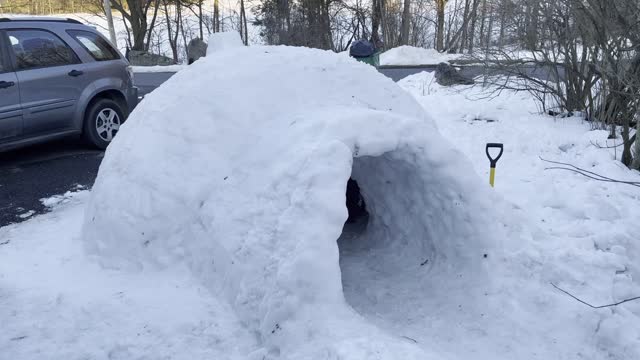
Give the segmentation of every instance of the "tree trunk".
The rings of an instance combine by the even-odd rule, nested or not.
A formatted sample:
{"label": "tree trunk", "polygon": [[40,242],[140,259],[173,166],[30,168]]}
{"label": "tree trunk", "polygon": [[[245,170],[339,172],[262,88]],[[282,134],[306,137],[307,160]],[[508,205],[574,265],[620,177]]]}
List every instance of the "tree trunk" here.
{"label": "tree trunk", "polygon": [[219,0],[214,0],[214,8],[213,21],[214,25],[213,28],[213,32],[220,32],[220,19],[219,4]]}
{"label": "tree trunk", "polygon": [[322,36],[325,37],[326,47],[327,50],[334,50],[333,37],[331,29],[330,8],[329,10],[330,0],[324,0],[321,2],[322,14],[322,19],[321,17],[322,25]]}
{"label": "tree trunk", "polygon": [[248,37],[247,22],[245,6],[244,0],[240,0],[240,17],[241,23],[240,25],[242,38],[245,45],[248,45]]}
{"label": "tree trunk", "polygon": [[483,41],[485,37],[484,35],[485,29],[485,24],[487,12],[487,0],[482,0],[483,2],[481,20],[480,35],[479,33],[480,43],[481,48],[483,45]]}
{"label": "tree trunk", "polygon": [[401,29],[400,41],[400,45],[408,45],[409,43],[410,24],[411,20],[411,4],[410,0],[404,0],[404,5],[402,18]]}
{"label": "tree trunk", "polygon": [[198,3],[198,11],[199,25],[199,29],[200,39],[203,40],[204,36],[203,26],[203,22],[204,22],[202,9],[203,5],[203,0],[200,0]]}
{"label": "tree trunk", "polygon": [[179,59],[178,48],[178,39],[179,37],[182,19],[181,9],[182,5],[180,1],[176,1],[175,3],[176,10],[175,8],[176,13],[175,34],[174,33],[173,45],[172,49],[174,62],[178,63]]}
{"label": "tree trunk", "polygon": [[527,8],[527,12],[525,18],[524,36],[525,40],[525,47],[529,50],[533,51],[537,50],[539,18],[540,5],[539,1],[535,0]]}
{"label": "tree trunk", "polygon": [[445,16],[445,8],[447,0],[436,0],[437,21],[436,40],[436,50],[442,51],[444,47],[444,38]]}
{"label": "tree trunk", "polygon": [[382,34],[383,44],[382,42],[383,47],[391,46],[389,39],[389,31],[386,16],[387,15],[386,10],[386,0],[378,0],[380,15],[380,21],[382,29]]}
{"label": "tree trunk", "polygon": [[381,0],[372,0],[372,30],[371,37],[370,41],[375,45],[373,46],[379,47],[381,43],[379,33],[380,22],[381,16],[381,8],[380,4]]}
{"label": "tree trunk", "polygon": [[466,46],[467,39],[468,35],[468,27],[470,15],[470,0],[465,0],[465,5],[463,19],[463,24],[462,33],[460,41],[460,47],[459,45],[460,52],[463,52]]}
{"label": "tree trunk", "polygon": [[491,35],[492,37],[494,19],[493,14],[490,14],[489,17],[489,21],[485,43],[485,48],[487,49],[487,53],[489,49],[491,44]]}
{"label": "tree trunk", "polygon": [[479,6],[480,0],[473,0],[473,3],[471,15],[471,26],[469,34],[468,41],[469,46],[468,47],[469,53],[473,52],[474,45],[475,33],[477,18],[477,11]]}
{"label": "tree trunk", "polygon": [[500,8],[500,22],[499,41],[499,45],[500,49],[502,49],[504,44],[505,33],[506,29],[506,24],[507,18],[506,20],[507,11],[505,1],[503,0],[501,5]]}

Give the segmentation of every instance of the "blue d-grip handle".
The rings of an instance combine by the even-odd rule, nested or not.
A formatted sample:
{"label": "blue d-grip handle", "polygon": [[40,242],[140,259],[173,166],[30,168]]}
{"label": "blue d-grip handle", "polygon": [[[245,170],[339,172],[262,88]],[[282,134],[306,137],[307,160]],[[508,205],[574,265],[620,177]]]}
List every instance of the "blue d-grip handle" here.
{"label": "blue d-grip handle", "polygon": [[[503,153],[503,144],[501,143],[487,143],[486,148],[486,154],[489,159],[491,163],[491,167],[495,169],[498,160],[499,160]],[[494,158],[490,155],[489,150],[491,148],[499,148],[500,150],[499,154]]]}

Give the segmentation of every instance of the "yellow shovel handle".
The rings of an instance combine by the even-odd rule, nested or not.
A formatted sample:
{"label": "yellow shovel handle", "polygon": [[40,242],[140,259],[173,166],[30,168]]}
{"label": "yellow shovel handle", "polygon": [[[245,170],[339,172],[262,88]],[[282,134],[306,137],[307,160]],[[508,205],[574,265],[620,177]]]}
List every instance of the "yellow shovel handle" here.
{"label": "yellow shovel handle", "polygon": [[494,187],[495,173],[495,167],[491,167],[490,170],[490,184],[493,188]]}

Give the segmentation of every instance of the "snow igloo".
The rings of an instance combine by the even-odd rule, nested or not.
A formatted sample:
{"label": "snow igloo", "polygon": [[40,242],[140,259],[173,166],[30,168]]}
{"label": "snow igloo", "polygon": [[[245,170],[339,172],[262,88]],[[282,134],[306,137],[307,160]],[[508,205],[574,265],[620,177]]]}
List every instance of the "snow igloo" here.
{"label": "snow igloo", "polygon": [[[490,240],[491,226],[485,201],[486,185],[474,173],[468,161],[443,138],[420,105],[407,93],[369,66],[327,51],[287,47],[241,47],[212,54],[181,71],[144,99],[131,115],[107,151],[91,195],[82,232],[87,251],[105,267],[134,272],[155,269],[188,271],[200,280],[212,295],[229,305],[244,331],[256,339],[256,347],[244,349],[249,359],[421,359],[437,357],[416,346],[401,329],[380,326],[380,317],[401,325],[407,319],[407,308],[418,306],[440,314],[459,297],[479,296],[486,266],[482,255]],[[360,214],[349,216],[346,204],[347,182],[353,180],[350,197],[357,199]]]}

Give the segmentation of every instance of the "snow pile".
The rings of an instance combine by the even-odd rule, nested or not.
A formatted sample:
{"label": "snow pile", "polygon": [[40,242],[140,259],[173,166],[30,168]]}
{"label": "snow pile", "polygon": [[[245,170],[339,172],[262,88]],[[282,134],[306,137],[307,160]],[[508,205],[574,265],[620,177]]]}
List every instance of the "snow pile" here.
{"label": "snow pile", "polygon": [[240,47],[244,46],[241,37],[237,31],[230,31],[228,32],[224,32],[212,33],[209,37],[207,48],[207,57],[217,52],[223,51]]}
{"label": "snow pile", "polygon": [[[172,271],[186,266],[219,301],[228,304],[245,327],[236,330],[255,335],[258,345],[254,348],[241,348],[254,359],[272,358],[295,359],[343,358],[356,359],[413,359],[440,358],[438,347],[429,342],[418,346],[403,333],[377,328],[347,305],[343,289],[355,287],[359,280],[341,276],[338,242],[346,218],[345,189],[350,175],[360,183],[370,213],[365,240],[346,245],[345,250],[366,258],[372,249],[388,249],[387,266],[366,276],[389,275],[420,271],[433,293],[419,295],[444,299],[456,304],[477,301],[476,310],[483,307],[483,297],[493,286],[487,270],[496,259],[482,257],[504,237],[486,204],[494,198],[473,172],[463,156],[441,137],[416,100],[371,67],[333,53],[300,48],[274,47],[241,48],[215,53],[175,75],[137,107],[105,155],[86,214],[83,235],[87,248],[105,267],[127,271]],[[406,305],[400,302],[392,305],[400,309]]]}
{"label": "snow pile", "polygon": [[385,52],[380,55],[380,65],[434,65],[445,62],[462,58],[465,55],[457,54],[451,54],[441,53],[434,49],[431,49],[408,46],[398,46],[400,47],[393,48]]}
{"label": "snow pile", "polygon": [[78,185],[74,191],[67,191],[66,193],[58,195],[54,195],[50,197],[39,199],[43,206],[51,209],[62,204],[67,203],[71,201],[80,194],[84,194],[83,190],[84,186]]}

